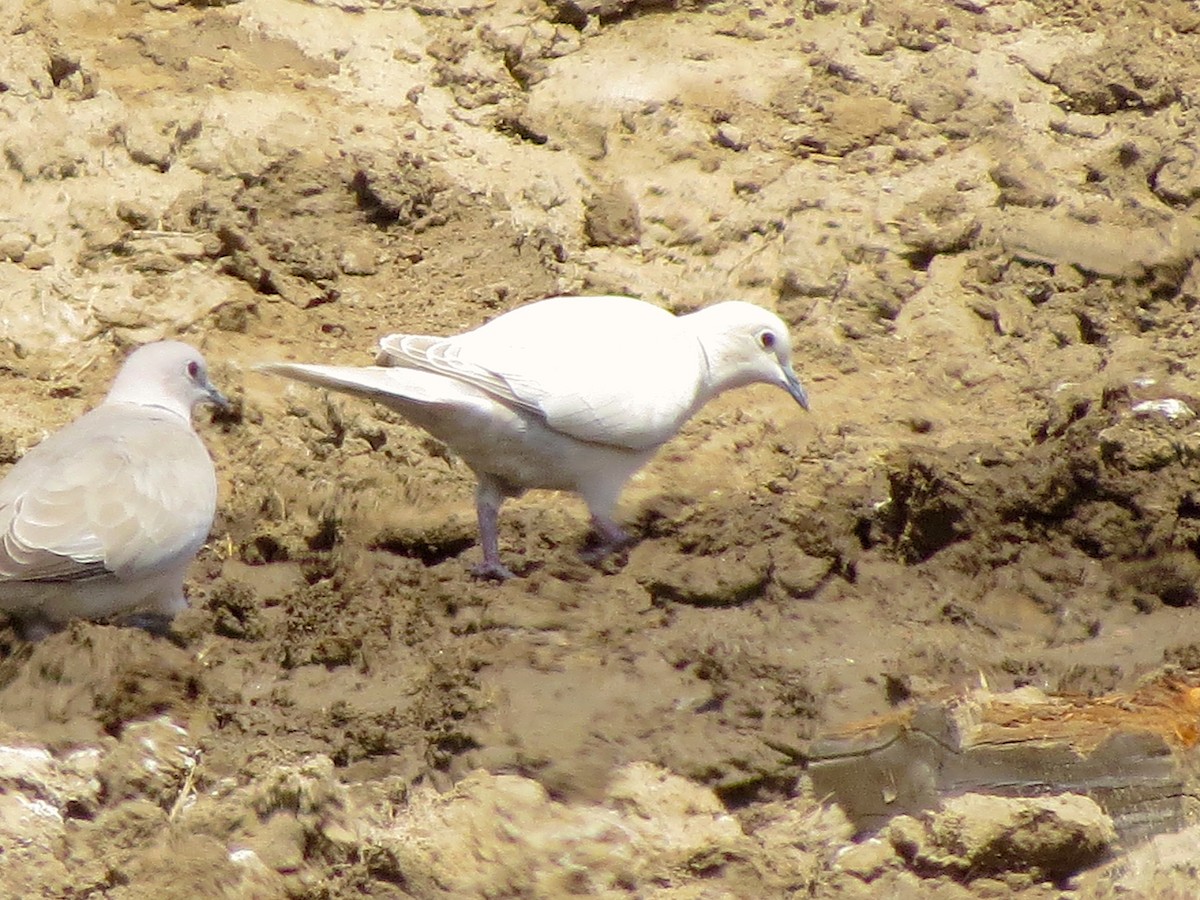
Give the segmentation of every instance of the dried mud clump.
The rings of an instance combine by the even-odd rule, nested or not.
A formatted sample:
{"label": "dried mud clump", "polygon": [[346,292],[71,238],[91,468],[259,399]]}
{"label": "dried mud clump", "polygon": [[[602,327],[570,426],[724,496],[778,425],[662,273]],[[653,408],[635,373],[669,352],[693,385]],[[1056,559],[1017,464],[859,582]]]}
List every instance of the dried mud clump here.
{"label": "dried mud clump", "polygon": [[1112,823],[1096,803],[1085,796],[1065,795],[1036,799],[1004,799],[967,794],[947,802],[945,807],[920,822],[907,817],[898,817],[888,828],[887,837],[910,867],[948,871],[969,879],[1011,872],[1014,886],[1020,886],[1026,879],[1060,881],[1103,860],[1110,852],[1117,838]]}
{"label": "dried mud clump", "polygon": [[[1200,563],[1196,314],[1200,297],[1196,92],[1200,13],[1184,0],[1027,3],[829,0],[751,5],[614,0],[482,4],[85,4],[23,5],[0,49],[0,276],[0,467],[93,404],[130,346],[170,336],[198,345],[236,410],[196,421],[220,476],[219,518],[188,579],[189,608],[160,637],[110,623],[76,623],[33,646],[0,625],[0,833],[12,896],[448,897],[531,896],[1046,896],[1053,883],[1082,896],[1168,895],[1191,864],[1166,840],[1156,862],[1130,848],[1127,818],[1113,814],[1132,867],[1076,874],[1112,847],[1111,830],[1085,800],[994,798],[988,785],[956,784],[952,797],[859,768],[850,777],[882,810],[870,822],[811,796],[826,739],[860,723],[903,722],[982,691],[1098,696],[1097,709],[1128,708],[1131,689],[1169,669],[1180,715],[1136,747],[1179,747],[1150,761],[1170,770],[1171,795],[1140,822],[1183,828],[1180,798],[1190,796]],[[474,476],[443,447],[387,409],[269,378],[253,366],[272,359],[369,366],[382,333],[458,333],[535,299],[566,293],[629,293],[681,313],[733,297],[773,308],[791,327],[797,368],[814,400],[808,415],[768,388],[732,391],[706,405],[628,486],[617,514],[637,542],[596,567],[580,560],[587,513],[574,499],[536,491],[507,506],[499,540],[520,577],[502,585],[475,582]],[[1021,733],[1047,741],[1047,718],[1031,716]]]}

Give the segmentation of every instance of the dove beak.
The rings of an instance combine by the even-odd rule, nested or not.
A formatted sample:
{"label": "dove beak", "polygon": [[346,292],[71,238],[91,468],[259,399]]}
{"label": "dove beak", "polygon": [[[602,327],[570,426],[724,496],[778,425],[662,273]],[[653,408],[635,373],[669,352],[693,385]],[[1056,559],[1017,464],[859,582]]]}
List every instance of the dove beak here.
{"label": "dove beak", "polygon": [[206,393],[206,400],[225,412],[230,412],[232,408],[232,404],[228,398],[210,382],[206,382],[204,386]]}
{"label": "dove beak", "polygon": [[788,367],[783,367],[784,382],[783,386],[787,391],[805,411],[809,411],[809,402],[807,393],[804,387],[800,382],[794,372]]}

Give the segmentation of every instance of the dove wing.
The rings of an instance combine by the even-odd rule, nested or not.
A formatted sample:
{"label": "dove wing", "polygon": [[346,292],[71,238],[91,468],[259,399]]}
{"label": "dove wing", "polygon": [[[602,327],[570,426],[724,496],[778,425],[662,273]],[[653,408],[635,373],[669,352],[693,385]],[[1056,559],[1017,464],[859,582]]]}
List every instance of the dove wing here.
{"label": "dove wing", "polygon": [[430,371],[473,386],[510,406],[538,416],[554,429],[582,441],[640,450],[655,447],[671,437],[695,409],[704,363],[703,350],[671,314],[645,303],[624,297],[561,297],[520,308],[468,333],[448,338],[395,334],[381,339],[381,357],[393,365]]}
{"label": "dove wing", "polygon": [[187,554],[194,554],[206,537],[215,511],[216,485],[212,462],[197,435],[174,414],[152,408],[117,404],[99,407],[31,449],[0,483],[0,582],[72,581],[109,573],[121,576],[176,564]]}

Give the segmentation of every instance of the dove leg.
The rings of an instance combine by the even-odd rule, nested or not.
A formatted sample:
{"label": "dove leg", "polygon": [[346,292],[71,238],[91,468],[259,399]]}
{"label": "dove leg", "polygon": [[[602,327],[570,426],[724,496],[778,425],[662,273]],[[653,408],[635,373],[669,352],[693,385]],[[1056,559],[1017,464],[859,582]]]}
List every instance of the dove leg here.
{"label": "dove leg", "polygon": [[167,615],[154,611],[144,611],[123,616],[117,619],[117,624],[127,627],[137,628],[157,637],[170,637],[173,615]]}
{"label": "dove leg", "polygon": [[498,536],[498,521],[499,511],[504,499],[504,495],[497,484],[490,479],[480,478],[476,494],[476,508],[480,538],[483,554],[483,561],[472,568],[472,574],[477,578],[501,581],[514,577],[513,573],[500,562]]}
{"label": "dove leg", "polygon": [[22,639],[30,643],[36,643],[62,629],[61,623],[56,623],[35,614],[28,616],[13,616],[13,623],[16,630]]}
{"label": "dove leg", "polygon": [[593,563],[598,562],[612,553],[632,544],[634,539],[626,532],[612,519],[602,515],[592,514],[591,523],[597,538],[597,544],[585,550],[580,554],[585,562]]}

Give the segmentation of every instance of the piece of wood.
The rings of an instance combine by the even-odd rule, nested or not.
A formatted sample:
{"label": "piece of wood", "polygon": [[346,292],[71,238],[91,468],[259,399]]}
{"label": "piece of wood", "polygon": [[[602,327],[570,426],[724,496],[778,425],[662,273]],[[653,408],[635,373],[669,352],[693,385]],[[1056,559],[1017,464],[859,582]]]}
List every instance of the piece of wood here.
{"label": "piece of wood", "polygon": [[808,749],[807,767],[817,795],[835,800],[861,831],[873,831],[898,814],[913,814],[936,806],[940,798],[972,792],[1020,798],[1075,792],[1093,798],[1110,816],[1125,843],[1180,829],[1200,820],[1200,792],[1196,778],[1200,770],[1200,675],[1182,676],[1171,674],[1146,683],[1133,692],[1097,698],[1046,695],[1030,687],[1000,696],[984,691],[943,703],[927,703],[815,740]]}

